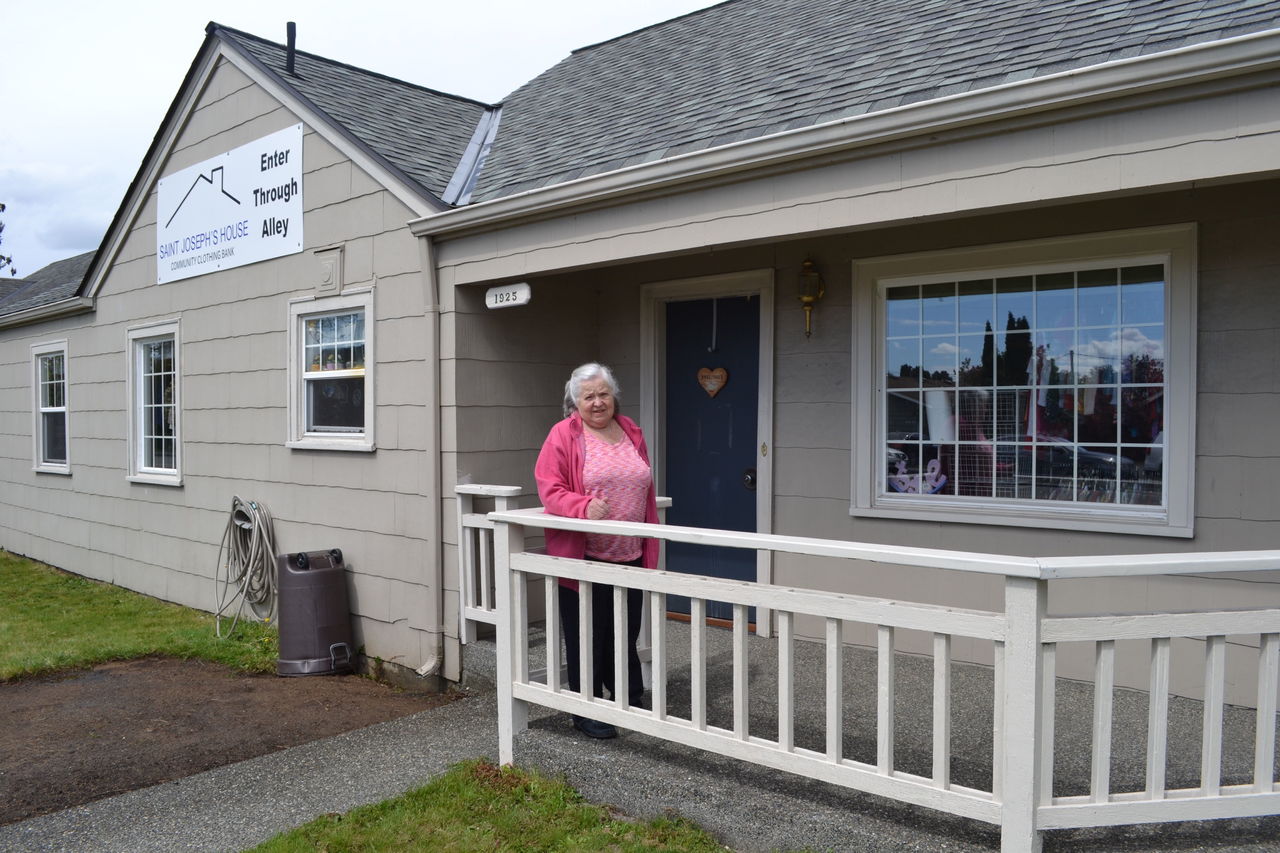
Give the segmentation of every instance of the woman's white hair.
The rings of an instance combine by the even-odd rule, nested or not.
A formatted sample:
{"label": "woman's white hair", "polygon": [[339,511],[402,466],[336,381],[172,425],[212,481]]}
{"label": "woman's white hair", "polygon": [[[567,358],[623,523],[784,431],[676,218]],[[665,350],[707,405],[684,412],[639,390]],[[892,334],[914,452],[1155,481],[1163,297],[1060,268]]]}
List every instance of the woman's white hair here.
{"label": "woman's white hair", "polygon": [[593,362],[581,365],[573,370],[569,379],[565,384],[564,407],[564,416],[568,416],[577,410],[577,405],[583,384],[596,379],[603,379],[608,386],[614,398],[615,404],[615,412],[620,403],[620,388],[611,370],[603,364]]}

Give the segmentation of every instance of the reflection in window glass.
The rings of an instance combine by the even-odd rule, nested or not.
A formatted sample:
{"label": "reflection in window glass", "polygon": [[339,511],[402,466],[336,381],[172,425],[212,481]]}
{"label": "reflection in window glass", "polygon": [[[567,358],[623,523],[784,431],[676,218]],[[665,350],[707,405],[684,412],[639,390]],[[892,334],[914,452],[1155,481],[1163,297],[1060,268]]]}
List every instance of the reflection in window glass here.
{"label": "reflection in window glass", "polygon": [[1119,290],[1117,278],[1117,269],[1107,269],[1083,271],[1078,274],[1078,293],[1079,325],[1083,328],[1094,326],[1112,327],[1118,324],[1119,306]]}
{"label": "reflection in window glass", "polygon": [[958,377],[960,386],[975,386],[990,387],[993,382],[994,356],[994,336],[989,334],[963,334],[958,337]]}
{"label": "reflection in window glass", "polygon": [[1075,326],[1075,297],[1074,276],[1070,272],[1035,276],[1035,295],[1036,315],[1033,321],[1038,329],[1071,328]]}
{"label": "reflection in window glass", "polygon": [[995,326],[994,282],[991,280],[961,281],[958,286],[959,301],[958,306],[959,330],[961,334],[991,333]]}
{"label": "reflection in window glass", "polygon": [[177,468],[176,451],[176,373],[174,367],[174,339],[164,338],[140,343],[140,434],[141,468],[174,472]]}
{"label": "reflection in window glass", "polygon": [[996,279],[997,296],[996,301],[996,322],[999,328],[1013,329],[1016,321],[1021,320],[1026,322],[1029,328],[1030,318],[1034,315],[1033,288],[1033,276],[1020,276]]}
{"label": "reflection in window glass", "polygon": [[309,383],[307,396],[309,429],[313,431],[361,431],[364,424],[364,378],[334,378],[324,377]]}
{"label": "reflection in window glass", "polygon": [[1096,386],[1089,386],[1078,389],[1075,406],[1077,412],[1078,436],[1079,442],[1097,442],[1116,443],[1118,435],[1118,418],[1117,391],[1116,387]]}
{"label": "reflection in window glass", "polygon": [[305,400],[305,428],[306,432],[358,433],[363,431],[365,414],[364,395],[365,340],[363,311],[347,311],[339,313],[307,317],[303,321],[303,349]]}
{"label": "reflection in window glass", "polygon": [[920,310],[919,287],[897,287],[889,295],[886,302],[886,323],[887,333],[890,338],[908,335],[918,336],[920,332]]}
{"label": "reflection in window glass", "polygon": [[1080,384],[1104,384],[1118,382],[1119,374],[1121,345],[1115,325],[1101,328],[1081,328],[1078,333],[1075,358],[1076,378]]}
{"label": "reflection in window glass", "polygon": [[304,324],[304,360],[306,372],[360,369],[364,368],[364,329],[362,312],[352,312],[305,319]]}
{"label": "reflection in window glass", "polygon": [[38,402],[40,433],[38,447],[38,460],[39,464],[65,465],[67,461],[65,352],[52,352],[37,356]]}
{"label": "reflection in window glass", "polygon": [[891,340],[886,342],[886,363],[891,385],[895,387],[918,387],[921,373],[920,338]]}
{"label": "reflection in window glass", "polygon": [[1076,343],[1074,329],[1056,329],[1048,331],[1035,332],[1036,350],[1035,354],[1038,372],[1037,381],[1039,385],[1071,385],[1075,380]]}
{"label": "reflection in window glass", "polygon": [[956,333],[957,310],[956,286],[952,283],[926,285],[921,288],[923,333],[927,335],[952,334]]}
{"label": "reflection in window glass", "polygon": [[885,492],[950,497],[1125,505],[1163,506],[1165,293],[1163,266],[1101,266],[1075,271],[886,288],[884,338]]}
{"label": "reflection in window glass", "polygon": [[1120,341],[1121,373],[1123,381],[1130,383],[1163,383],[1163,369],[1165,357],[1164,336],[1163,326],[1156,325],[1126,327],[1120,330]]}
{"label": "reflection in window glass", "polygon": [[1121,322],[1125,324],[1142,324],[1147,323],[1164,324],[1164,279],[1163,268],[1160,264],[1125,268],[1120,271],[1121,289]]}
{"label": "reflection in window glass", "polygon": [[956,385],[958,348],[955,335],[943,337],[927,337],[922,340],[923,384],[927,387],[948,387]]}

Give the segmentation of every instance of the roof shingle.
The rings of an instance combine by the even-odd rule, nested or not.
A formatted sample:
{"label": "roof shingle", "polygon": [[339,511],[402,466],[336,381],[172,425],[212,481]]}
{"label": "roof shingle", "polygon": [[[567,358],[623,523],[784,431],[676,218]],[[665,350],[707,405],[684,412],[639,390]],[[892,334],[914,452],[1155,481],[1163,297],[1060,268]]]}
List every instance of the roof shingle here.
{"label": "roof shingle", "polygon": [[209,30],[238,46],[285,84],[350,132],[367,147],[439,199],[443,193],[487,105],[422,87],[301,51],[295,51],[294,75],[286,71],[287,47],[250,34],[213,24]]}
{"label": "roof shingle", "polygon": [[501,127],[471,200],[482,201],[646,161],[845,117],[1227,37],[1280,27],[1280,4],[1251,0],[963,0],[732,0],[583,49],[516,90],[504,101]]}
{"label": "roof shingle", "polygon": [[3,280],[6,287],[0,288],[0,316],[16,313],[54,303],[75,296],[96,252],[90,251],[85,253],[51,263],[26,278]]}

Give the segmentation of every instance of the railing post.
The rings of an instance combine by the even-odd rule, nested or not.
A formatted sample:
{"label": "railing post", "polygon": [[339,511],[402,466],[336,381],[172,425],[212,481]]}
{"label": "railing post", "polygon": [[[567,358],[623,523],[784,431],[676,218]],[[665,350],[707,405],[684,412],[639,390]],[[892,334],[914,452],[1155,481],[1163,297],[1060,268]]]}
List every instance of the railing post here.
{"label": "railing post", "polygon": [[474,639],[474,628],[468,618],[467,609],[475,603],[476,587],[474,561],[476,557],[472,537],[465,524],[465,518],[474,511],[474,499],[472,495],[461,491],[456,491],[457,564],[458,570],[459,610],[459,637],[462,644],[470,644]]}
{"label": "railing post", "polygon": [[496,581],[496,678],[500,764],[512,764],[514,757],[514,733],[526,729],[528,718],[528,703],[513,697],[513,684],[517,678],[516,641],[515,634],[522,620],[512,605],[514,583],[524,583],[523,576],[517,576],[511,570],[511,555],[524,551],[524,531],[522,527],[499,521],[495,523],[494,538]]}
{"label": "railing post", "polygon": [[[636,647],[641,667],[642,682],[647,689],[654,690],[656,684],[653,677],[652,666],[654,651],[650,644],[654,633],[652,626],[666,619],[666,613],[655,612],[653,597],[646,594],[643,600],[641,619],[641,627]],[[657,496],[656,500],[659,524],[666,524],[666,511],[672,504],[672,498],[665,496]],[[660,547],[658,569],[665,569],[665,542],[659,540]]]}
{"label": "railing post", "polygon": [[487,485],[466,483],[455,486],[457,543],[459,639],[465,645],[475,640],[475,621],[491,622],[493,602],[490,587],[493,580],[491,555],[493,542],[487,524],[478,527],[474,521],[475,497],[492,497],[497,511],[515,509],[523,490],[520,486]]}
{"label": "railing post", "polygon": [[1043,714],[1041,628],[1046,612],[1047,582],[1035,578],[1005,577],[1005,606],[1006,632],[1004,662],[1003,695],[995,697],[1003,709],[1003,731],[999,733],[1003,758],[1001,840],[1001,853],[1038,853],[1042,848],[1042,835],[1037,826],[1037,811],[1044,782],[1043,773],[1052,773],[1052,768],[1043,767],[1041,745]]}

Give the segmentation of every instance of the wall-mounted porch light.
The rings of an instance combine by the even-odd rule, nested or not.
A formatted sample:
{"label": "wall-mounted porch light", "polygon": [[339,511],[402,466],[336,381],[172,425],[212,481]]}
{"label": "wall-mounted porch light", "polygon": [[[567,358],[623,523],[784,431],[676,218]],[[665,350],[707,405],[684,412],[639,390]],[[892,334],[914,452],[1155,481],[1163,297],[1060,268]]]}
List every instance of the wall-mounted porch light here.
{"label": "wall-mounted porch light", "polygon": [[805,313],[805,337],[811,337],[811,317],[814,306],[825,294],[825,285],[820,274],[810,259],[806,258],[802,265],[798,278],[799,289],[798,298],[801,302]]}

